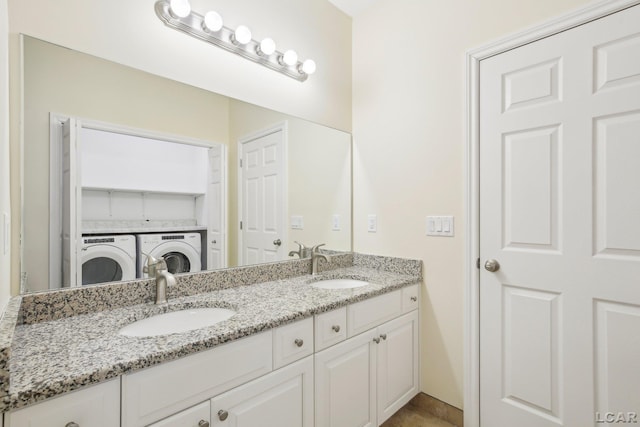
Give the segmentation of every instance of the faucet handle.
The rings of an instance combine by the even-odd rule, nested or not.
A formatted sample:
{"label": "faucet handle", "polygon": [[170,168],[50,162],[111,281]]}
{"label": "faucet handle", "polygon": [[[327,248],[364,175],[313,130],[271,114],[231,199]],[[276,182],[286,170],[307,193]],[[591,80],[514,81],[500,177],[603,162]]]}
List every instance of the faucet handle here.
{"label": "faucet handle", "polygon": [[319,248],[326,245],[324,242],[323,244],[319,244],[312,247],[311,252],[314,253],[319,253]]}

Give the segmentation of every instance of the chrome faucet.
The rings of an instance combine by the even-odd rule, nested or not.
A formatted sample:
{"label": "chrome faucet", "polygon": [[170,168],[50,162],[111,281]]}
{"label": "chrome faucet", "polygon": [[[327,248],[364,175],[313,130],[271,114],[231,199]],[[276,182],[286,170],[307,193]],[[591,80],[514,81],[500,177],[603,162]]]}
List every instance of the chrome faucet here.
{"label": "chrome faucet", "polygon": [[291,251],[289,252],[289,256],[291,257],[297,254],[300,259],[304,258],[308,255],[309,251],[309,247],[308,249],[304,244],[294,241],[299,247],[298,251]]}
{"label": "chrome faucet", "polygon": [[173,286],[177,283],[174,275],[168,272],[168,268],[164,258],[161,257],[157,259],[151,255],[147,255],[147,265],[143,267],[143,272],[147,274],[150,277],[155,277],[156,285],[156,292],[155,305],[163,304],[167,303],[167,287]]}
{"label": "chrome faucet", "polygon": [[311,251],[311,255],[312,267],[311,272],[312,276],[317,274],[318,260],[319,258],[323,258],[326,262],[330,262],[329,258],[324,254],[320,253],[319,250],[320,247],[326,245],[324,244],[320,244],[313,247],[312,247]]}

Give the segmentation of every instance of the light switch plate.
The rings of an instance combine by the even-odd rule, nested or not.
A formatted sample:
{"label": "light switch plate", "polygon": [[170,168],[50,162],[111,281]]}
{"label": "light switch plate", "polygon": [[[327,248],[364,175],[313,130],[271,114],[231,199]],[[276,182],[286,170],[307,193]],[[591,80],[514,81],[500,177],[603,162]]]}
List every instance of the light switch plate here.
{"label": "light switch plate", "polygon": [[292,229],[296,230],[300,230],[304,229],[304,221],[303,216],[293,215],[295,216],[291,216],[290,224]]}
{"label": "light switch plate", "polygon": [[367,231],[372,233],[376,233],[377,231],[377,215],[371,214],[369,214],[367,220]]}
{"label": "light switch plate", "polygon": [[429,236],[433,236],[450,237],[454,236],[454,216],[427,216],[426,221],[426,234]]}

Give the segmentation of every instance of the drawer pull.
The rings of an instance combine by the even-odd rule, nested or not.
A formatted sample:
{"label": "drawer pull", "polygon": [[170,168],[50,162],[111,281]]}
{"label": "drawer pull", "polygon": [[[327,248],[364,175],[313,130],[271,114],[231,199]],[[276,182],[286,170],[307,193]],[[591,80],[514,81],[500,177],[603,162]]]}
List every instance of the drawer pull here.
{"label": "drawer pull", "polygon": [[199,427],[210,427],[210,423],[208,421],[204,420],[200,420],[198,424]]}
{"label": "drawer pull", "polygon": [[294,343],[299,347],[302,347],[304,343],[305,342],[301,339],[295,339]]}
{"label": "drawer pull", "polygon": [[381,334],[380,337],[381,338],[384,340],[388,339],[387,338],[387,334]]}
{"label": "drawer pull", "polygon": [[417,297],[416,296],[412,296],[410,299],[411,299],[411,301],[415,302],[417,301]]}
{"label": "drawer pull", "polygon": [[333,327],[332,325],[332,330],[337,333],[338,332],[340,331],[340,326],[338,325],[334,325]]}
{"label": "drawer pull", "polygon": [[380,342],[380,338],[379,337],[375,337],[374,339],[373,337],[373,341],[377,344],[381,343]]}
{"label": "drawer pull", "polygon": [[218,410],[218,416],[221,421],[225,421],[228,417],[228,412],[224,410],[220,410],[219,412]]}
{"label": "drawer pull", "polygon": [[68,423],[64,426],[67,427],[79,427],[79,424],[76,423],[72,421]]}

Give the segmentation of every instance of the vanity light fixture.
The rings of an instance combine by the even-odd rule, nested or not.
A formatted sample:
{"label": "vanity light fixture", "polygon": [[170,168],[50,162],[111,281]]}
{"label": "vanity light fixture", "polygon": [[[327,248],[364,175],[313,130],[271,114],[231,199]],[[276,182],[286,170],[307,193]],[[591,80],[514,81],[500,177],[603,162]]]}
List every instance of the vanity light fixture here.
{"label": "vanity light fixture", "polygon": [[155,4],[156,14],[165,25],[222,48],[300,81],[304,81],[316,71],[316,63],[312,60],[308,59],[303,62],[299,62],[297,53],[292,50],[288,50],[283,53],[277,51],[275,42],[270,38],[266,38],[259,42],[252,39],[251,31],[247,26],[241,25],[234,29],[224,26],[222,17],[215,11],[209,11],[204,16],[192,11],[188,0],[158,0]]}

